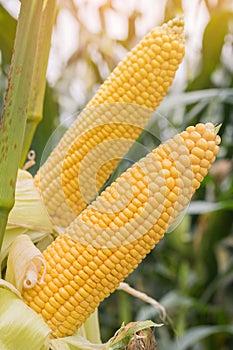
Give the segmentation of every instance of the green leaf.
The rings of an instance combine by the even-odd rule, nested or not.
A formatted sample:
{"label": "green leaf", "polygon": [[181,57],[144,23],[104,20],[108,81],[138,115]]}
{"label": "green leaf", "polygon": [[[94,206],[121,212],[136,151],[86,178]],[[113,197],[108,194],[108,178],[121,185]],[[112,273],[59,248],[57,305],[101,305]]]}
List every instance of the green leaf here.
{"label": "green leaf", "polygon": [[0,28],[4,28],[4,30],[0,30],[0,48],[2,55],[2,63],[4,67],[6,64],[10,64],[13,48],[17,22],[5,9],[1,4],[0,6]]}
{"label": "green leaf", "polygon": [[187,209],[187,213],[194,215],[207,213],[216,211],[220,210],[233,209],[233,201],[225,201],[216,203],[204,201],[192,201]]}
{"label": "green leaf", "polygon": [[[36,165],[29,171],[34,174],[35,174],[39,168],[41,164],[42,156],[46,145],[50,137],[56,128],[57,126],[59,111],[58,103],[53,89],[47,85],[45,93],[44,108],[43,113],[44,117],[37,127],[32,143],[31,148],[35,151],[36,155]],[[53,149],[52,148],[48,150],[48,153],[51,153]]]}
{"label": "green leaf", "polygon": [[228,31],[228,25],[229,21],[233,19],[233,12],[227,11],[219,11],[214,13],[211,18],[205,29],[203,37],[202,48],[202,68],[198,76],[189,85],[187,89],[188,91],[193,90],[204,88],[209,88],[210,84],[211,75],[216,68],[220,60],[221,53],[224,42],[224,38]]}
{"label": "green leaf", "polygon": [[180,338],[177,341],[173,346],[171,346],[170,350],[176,349],[177,350],[185,350],[194,345],[198,342],[205,338],[215,334],[222,333],[228,333],[233,335],[233,325],[225,325],[221,326],[203,326],[195,327],[189,330]]}

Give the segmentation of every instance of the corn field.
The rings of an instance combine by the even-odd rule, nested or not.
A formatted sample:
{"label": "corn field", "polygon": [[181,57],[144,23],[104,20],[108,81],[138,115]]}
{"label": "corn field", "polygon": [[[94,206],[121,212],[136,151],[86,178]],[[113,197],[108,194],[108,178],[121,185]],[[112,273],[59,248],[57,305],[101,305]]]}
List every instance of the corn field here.
{"label": "corn field", "polygon": [[233,3],[228,0],[166,0],[162,1],[66,0],[0,0],[0,299],[0,350],[98,350],[229,350],[233,349],[233,66]]}

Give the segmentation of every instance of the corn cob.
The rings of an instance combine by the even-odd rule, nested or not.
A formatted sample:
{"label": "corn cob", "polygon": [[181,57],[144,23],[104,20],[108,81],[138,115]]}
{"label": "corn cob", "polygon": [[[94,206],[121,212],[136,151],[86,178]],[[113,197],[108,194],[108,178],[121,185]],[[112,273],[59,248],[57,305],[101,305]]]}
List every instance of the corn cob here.
{"label": "corn cob", "polygon": [[43,285],[37,284],[33,289],[24,290],[23,297],[27,304],[37,312],[41,314],[53,331],[54,336],[64,336],[72,334],[94,310],[102,300],[115,290],[118,286],[137,266],[163,236],[169,227],[188,203],[214,161],[219,149],[220,138],[211,122],[189,127],[184,131],[162,144],[126,171],[74,220],[70,226],[45,250],[44,255],[47,265],[47,272]]}
{"label": "corn cob", "polygon": [[[176,18],[161,26],[154,29],[147,35],[140,42],[115,69],[101,87],[74,124],[66,133],[56,148],[39,171],[35,178],[35,183],[39,188],[49,214],[55,225],[66,227],[86,206],[88,201],[93,198],[93,190],[86,193],[86,188],[81,189],[76,180],[76,189],[73,185],[72,191],[64,195],[63,190],[64,186],[68,192],[67,184],[75,171],[77,177],[81,162],[84,157],[88,158],[88,153],[96,145],[102,144],[101,153],[105,144],[105,152],[109,150],[109,143],[104,143],[106,136],[105,130],[98,130],[98,134],[94,128],[109,123],[115,123],[115,128],[112,134],[113,139],[120,138],[126,134],[121,132],[121,124],[117,125],[120,115],[126,123],[137,126],[128,129],[127,142],[122,142],[118,147],[118,153],[112,160],[108,160],[105,166],[101,167],[97,177],[96,176],[97,169],[90,161],[89,176],[85,178],[85,182],[89,184],[96,178],[96,183],[90,187],[94,189],[94,196],[106,181],[119,161],[139,134],[150,118],[153,112],[166,94],[173,80],[176,71],[184,55],[183,18]],[[85,141],[85,151],[77,161],[77,165],[69,172],[64,173],[62,186],[61,182],[62,164],[68,150],[74,141],[77,154],[82,145],[83,138]],[[102,104],[108,104],[100,109],[96,107]],[[141,122],[137,121],[140,113]],[[101,154],[97,152],[95,159]],[[70,197],[76,198],[73,202]],[[65,201],[69,198],[68,205]],[[121,103],[117,107],[116,102]],[[139,106],[140,110],[135,107]]]}

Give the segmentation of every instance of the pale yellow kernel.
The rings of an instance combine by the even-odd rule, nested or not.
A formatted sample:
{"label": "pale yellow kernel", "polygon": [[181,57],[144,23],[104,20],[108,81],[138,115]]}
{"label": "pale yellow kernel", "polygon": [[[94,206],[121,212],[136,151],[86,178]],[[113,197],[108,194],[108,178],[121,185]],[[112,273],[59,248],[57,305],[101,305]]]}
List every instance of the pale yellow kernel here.
{"label": "pale yellow kernel", "polygon": [[[217,155],[219,152],[219,147],[217,146],[216,145],[213,152],[214,156],[218,156]],[[214,157],[214,159],[215,159],[215,158]],[[213,159],[213,161],[214,161],[214,160]]]}
{"label": "pale yellow kernel", "polygon": [[186,139],[185,141],[185,145],[190,152],[193,148],[194,148],[195,144],[193,140],[189,139]]}
{"label": "pale yellow kernel", "polygon": [[209,122],[205,124],[205,127],[210,130],[212,131],[210,132],[214,132],[214,125],[210,122]]}
{"label": "pale yellow kernel", "polygon": [[207,168],[209,164],[209,161],[207,159],[203,158],[202,160],[201,158],[200,166],[203,168]]}
{"label": "pale yellow kernel", "polygon": [[[69,330],[61,324],[60,323],[61,322],[56,322],[58,321],[54,318],[53,317],[53,322],[51,323],[56,324],[58,323],[57,327],[56,328],[56,337],[59,336],[57,337],[62,337],[64,333],[65,334],[68,334],[66,333],[70,331]],[[51,326],[50,328],[52,328]],[[51,320],[52,322],[52,319]]]}
{"label": "pale yellow kernel", "polygon": [[71,325],[75,323],[77,318],[78,318],[78,314],[76,314],[76,318],[71,316],[68,316],[66,320],[63,322],[63,326],[68,329],[72,326]]}
{"label": "pale yellow kernel", "polygon": [[[77,262],[82,266],[86,266],[87,264],[87,260],[82,256],[84,255],[81,255],[77,258]],[[75,267],[75,263],[74,261],[74,265]]]}
{"label": "pale yellow kernel", "polygon": [[204,177],[199,173],[198,172],[195,176],[197,180],[201,183],[202,182]]}
{"label": "pale yellow kernel", "polygon": [[164,43],[163,46],[163,50],[167,51],[168,52],[172,51],[171,50],[171,45],[168,41],[167,43]]}
{"label": "pale yellow kernel", "polygon": [[56,266],[56,271],[61,274],[62,272],[63,274],[64,268],[60,263],[59,263],[57,263]]}
{"label": "pale yellow kernel", "polygon": [[93,270],[88,266],[84,266],[83,269],[85,273],[89,276],[91,276],[93,274]]}
{"label": "pale yellow kernel", "polygon": [[70,272],[73,276],[77,274],[78,272],[78,268],[77,270],[74,266],[70,266],[69,269]]}
{"label": "pale yellow kernel", "polygon": [[204,150],[198,147],[194,147],[192,151],[192,154],[196,156],[200,159],[203,159],[205,154]]}
{"label": "pale yellow kernel", "polygon": [[81,287],[81,289],[80,287],[78,292],[85,300],[85,298],[90,297],[89,294],[85,289],[85,287]]}
{"label": "pale yellow kernel", "polygon": [[200,184],[198,180],[197,179],[193,179],[193,186],[196,190],[197,189],[200,187]]}
{"label": "pale yellow kernel", "polygon": [[167,199],[173,203],[176,202],[177,198],[177,196],[174,192],[170,192],[167,197]]}
{"label": "pale yellow kernel", "polygon": [[195,174],[199,172],[200,172],[200,165],[192,165],[192,169],[194,174]]}
{"label": "pale yellow kernel", "polygon": [[169,159],[165,159],[162,161],[162,165],[164,169],[170,169],[170,168],[172,165],[171,161]]}
{"label": "pale yellow kernel", "polygon": [[58,293],[60,292],[56,292],[54,295],[54,297],[59,304],[62,305],[64,302],[65,301],[64,298],[62,298],[60,294]]}
{"label": "pale yellow kernel", "polygon": [[161,218],[163,220],[166,222],[168,222],[169,218],[169,216],[167,212],[163,212],[165,213],[162,213]]}
{"label": "pale yellow kernel", "polygon": [[85,284],[85,280],[78,275],[75,275],[74,278],[74,282],[79,286],[83,286]]}
{"label": "pale yellow kernel", "polygon": [[205,158],[210,161],[213,159],[213,152],[209,150],[208,149],[205,153]]}
{"label": "pale yellow kernel", "polygon": [[186,129],[187,132],[190,133],[194,131],[195,129],[195,127],[193,126],[188,126]]}
{"label": "pale yellow kernel", "polygon": [[48,287],[50,291],[52,291],[53,294],[58,291],[58,288],[53,281],[51,281],[48,283]]}
{"label": "pale yellow kernel", "polygon": [[[63,271],[64,276],[69,280],[69,281],[73,279],[73,275],[71,273],[68,269],[66,269],[64,270]],[[59,273],[61,273],[60,271]]]}
{"label": "pale yellow kernel", "polygon": [[55,318],[58,322],[62,322],[62,324],[65,320],[67,318],[63,315],[62,315],[58,310],[54,316]]}
{"label": "pale yellow kernel", "polygon": [[59,261],[57,261],[61,263],[60,264],[65,268],[63,269],[68,269],[70,266],[70,262],[68,261],[64,258],[59,258]]}
{"label": "pale yellow kernel", "polygon": [[162,38],[159,36],[157,36],[154,41],[156,45],[158,45],[160,48],[162,46],[164,42]]}
{"label": "pale yellow kernel", "polygon": [[203,139],[204,137],[206,141],[213,141],[215,139],[216,135],[214,132],[208,129],[204,132],[203,137]]}
{"label": "pale yellow kernel", "polygon": [[31,308],[39,314],[41,313],[41,309],[33,300],[29,305]]}
{"label": "pale yellow kernel", "polygon": [[198,132],[194,131],[193,130],[190,134],[190,136],[191,140],[195,142],[196,143],[201,137],[201,136]]}
{"label": "pale yellow kernel", "polygon": [[[59,288],[63,286],[63,283],[62,282],[59,278],[61,276],[61,280],[63,278],[63,275],[60,275],[59,274],[58,278],[56,277],[53,278],[53,281],[55,285]],[[57,276],[57,274],[54,275]]]}
{"label": "pale yellow kernel", "polygon": [[165,229],[166,225],[166,223],[164,222],[165,221],[160,218],[157,223],[161,228]]}
{"label": "pale yellow kernel", "polygon": [[194,165],[199,165],[201,160],[196,156],[194,154],[190,154],[190,160],[193,166]]}
{"label": "pale yellow kernel", "polygon": [[50,305],[57,309],[59,308],[60,304],[54,297],[50,297],[49,302],[49,304],[52,304]]}
{"label": "pale yellow kernel", "polygon": [[217,146],[218,145],[221,143],[221,137],[218,135],[216,135],[215,141]]}
{"label": "pale yellow kernel", "polygon": [[200,168],[199,173],[204,177],[205,177],[208,171],[208,168],[210,167],[206,167],[204,168]]}
{"label": "pale yellow kernel", "polygon": [[130,210],[127,208],[126,207],[123,211],[123,213],[128,219],[132,218],[134,213]]}
{"label": "pale yellow kernel", "polygon": [[59,255],[55,253],[54,253],[53,257],[53,261],[56,263],[58,263],[60,260],[61,259]]}
{"label": "pale yellow kernel", "polygon": [[70,312],[72,312],[74,309],[74,307],[68,300],[64,303],[64,307]]}
{"label": "pale yellow kernel", "polygon": [[41,299],[43,302],[47,302],[49,299],[49,298],[44,291],[45,290],[41,290],[38,294]]}
{"label": "pale yellow kernel", "polygon": [[185,141],[188,137],[189,139],[189,133],[186,131],[182,131],[180,134],[180,135]]}
{"label": "pale yellow kernel", "polygon": [[175,186],[175,182],[174,178],[170,177],[166,180],[166,184],[171,191]]}
{"label": "pale yellow kernel", "polygon": [[95,272],[95,275],[99,278],[101,279],[105,277],[105,275],[100,269],[99,267]]}
{"label": "pale yellow kernel", "polygon": [[69,310],[66,309],[64,305],[61,305],[59,309],[59,312],[66,317],[69,316],[70,313]]}
{"label": "pale yellow kernel", "polygon": [[179,177],[179,173],[177,169],[175,168],[177,167],[172,166],[170,170],[170,172],[171,176],[175,179]]}
{"label": "pale yellow kernel", "polygon": [[79,253],[75,246],[73,246],[70,248],[70,252],[75,258],[76,259],[79,255]]}
{"label": "pale yellow kernel", "polygon": [[205,125],[202,123],[198,123],[198,125],[197,123],[195,127],[197,132],[201,134],[203,134],[203,133],[206,129]]}
{"label": "pale yellow kernel", "polygon": [[156,192],[154,196],[158,203],[163,203],[165,198],[164,195],[163,195],[159,192],[157,192],[157,194]]}
{"label": "pale yellow kernel", "polygon": [[165,51],[162,50],[160,53],[161,57],[165,60],[168,60],[170,55],[169,56],[169,52]]}
{"label": "pale yellow kernel", "polygon": [[56,311],[56,308],[53,306],[52,306],[50,302],[47,302],[44,307],[44,310],[42,310],[42,313],[43,317],[47,317],[43,314],[43,311],[46,310],[47,314],[49,317],[47,318],[48,320],[51,316],[52,313],[53,315]]}
{"label": "pale yellow kernel", "polygon": [[189,156],[185,154],[181,154],[179,158],[180,163],[185,167],[187,168],[191,166],[190,158]]}
{"label": "pale yellow kernel", "polygon": [[70,284],[68,284],[64,286],[65,291],[67,292],[69,296],[72,296],[76,291],[75,287],[74,289]]}

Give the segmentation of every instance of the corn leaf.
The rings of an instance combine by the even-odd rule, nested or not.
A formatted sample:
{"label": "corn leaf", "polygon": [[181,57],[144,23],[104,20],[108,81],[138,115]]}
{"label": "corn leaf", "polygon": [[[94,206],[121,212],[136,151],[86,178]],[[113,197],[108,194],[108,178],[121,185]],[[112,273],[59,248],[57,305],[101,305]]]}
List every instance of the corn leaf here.
{"label": "corn leaf", "polygon": [[212,335],[220,333],[228,333],[232,335],[233,335],[233,326],[231,325],[223,325],[221,326],[200,326],[189,329],[182,337],[178,339],[176,343],[171,345],[168,350],[173,350],[174,348],[177,350],[185,350],[196,344],[203,339]]}

